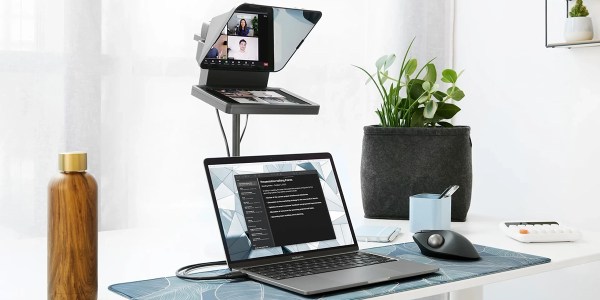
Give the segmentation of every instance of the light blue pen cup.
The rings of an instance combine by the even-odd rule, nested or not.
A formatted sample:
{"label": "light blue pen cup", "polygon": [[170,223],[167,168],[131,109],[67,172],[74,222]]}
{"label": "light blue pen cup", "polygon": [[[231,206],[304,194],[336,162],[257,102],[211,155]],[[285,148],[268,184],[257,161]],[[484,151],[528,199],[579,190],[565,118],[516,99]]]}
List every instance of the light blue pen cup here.
{"label": "light blue pen cup", "polygon": [[432,194],[425,193],[414,195],[409,197],[409,231],[414,233],[423,230],[449,230],[451,226],[451,196],[446,197],[439,199],[440,194]]}

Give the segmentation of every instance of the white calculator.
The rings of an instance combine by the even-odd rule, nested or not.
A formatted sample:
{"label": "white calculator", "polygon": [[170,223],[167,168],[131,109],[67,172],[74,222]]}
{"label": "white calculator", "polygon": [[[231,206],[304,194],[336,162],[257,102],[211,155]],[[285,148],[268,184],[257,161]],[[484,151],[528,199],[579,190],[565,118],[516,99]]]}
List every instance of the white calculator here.
{"label": "white calculator", "polygon": [[520,242],[528,243],[545,242],[560,242],[575,241],[581,238],[581,234],[579,230],[559,224],[558,222],[502,222],[498,225],[502,231],[510,237]]}

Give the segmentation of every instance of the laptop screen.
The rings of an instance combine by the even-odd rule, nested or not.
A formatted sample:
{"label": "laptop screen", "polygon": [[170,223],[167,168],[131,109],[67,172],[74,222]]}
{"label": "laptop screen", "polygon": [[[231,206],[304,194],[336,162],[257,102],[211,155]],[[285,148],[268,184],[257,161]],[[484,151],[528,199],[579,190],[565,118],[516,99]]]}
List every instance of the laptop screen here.
{"label": "laptop screen", "polygon": [[231,262],[351,245],[355,244],[333,163],[328,157],[322,158],[286,160],[281,156],[276,156],[276,160],[257,161],[229,163],[227,161],[235,158],[225,159],[219,163],[206,163],[224,241]]}

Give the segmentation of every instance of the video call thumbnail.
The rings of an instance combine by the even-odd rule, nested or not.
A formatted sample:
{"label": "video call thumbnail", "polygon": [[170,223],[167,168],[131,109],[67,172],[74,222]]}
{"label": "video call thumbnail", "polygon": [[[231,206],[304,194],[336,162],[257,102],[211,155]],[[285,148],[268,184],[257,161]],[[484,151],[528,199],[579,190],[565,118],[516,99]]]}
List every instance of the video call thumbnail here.
{"label": "video call thumbnail", "polygon": [[258,15],[256,14],[235,13],[230,19],[227,24],[227,34],[230,36],[236,36],[253,37],[257,36],[258,30]]}
{"label": "video call thumbnail", "polygon": [[217,40],[208,52],[205,58],[210,59],[258,61],[259,57],[258,19],[258,14],[235,13],[230,19]]}
{"label": "video call thumbnail", "polygon": [[208,52],[205,58],[222,59],[227,59],[228,57],[228,46],[227,35],[222,33],[214,44]]}
{"label": "video call thumbnail", "polygon": [[232,36],[228,36],[228,44],[229,46],[228,59],[241,60],[245,60],[258,61],[258,38],[254,37]]}

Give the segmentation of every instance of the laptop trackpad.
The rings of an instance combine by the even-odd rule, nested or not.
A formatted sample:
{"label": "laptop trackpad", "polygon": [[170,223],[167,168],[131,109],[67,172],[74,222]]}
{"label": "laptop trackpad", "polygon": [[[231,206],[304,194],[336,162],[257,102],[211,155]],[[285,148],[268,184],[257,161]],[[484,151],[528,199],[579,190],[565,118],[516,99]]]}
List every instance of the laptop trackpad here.
{"label": "laptop trackpad", "polygon": [[352,283],[372,283],[384,281],[389,280],[393,277],[398,276],[398,271],[386,268],[380,265],[373,265],[364,267],[348,269],[337,271],[319,274],[318,273],[319,277],[326,278],[324,279],[335,281],[339,284]]}
{"label": "laptop trackpad", "polygon": [[415,264],[411,262],[397,261],[398,262],[393,262],[343,270],[319,274],[319,277],[323,277],[324,279],[336,281],[340,284],[363,283],[372,283],[381,282],[389,280],[413,276],[425,273],[421,265]]}
{"label": "laptop trackpad", "polygon": [[[382,282],[390,279],[391,274],[397,275],[398,272],[394,272],[386,269],[373,266],[366,266],[368,267],[363,267],[310,275],[310,276],[299,277],[286,279],[279,282],[285,285],[297,290],[311,294],[330,291],[377,282]],[[390,272],[389,276],[384,273]]]}

